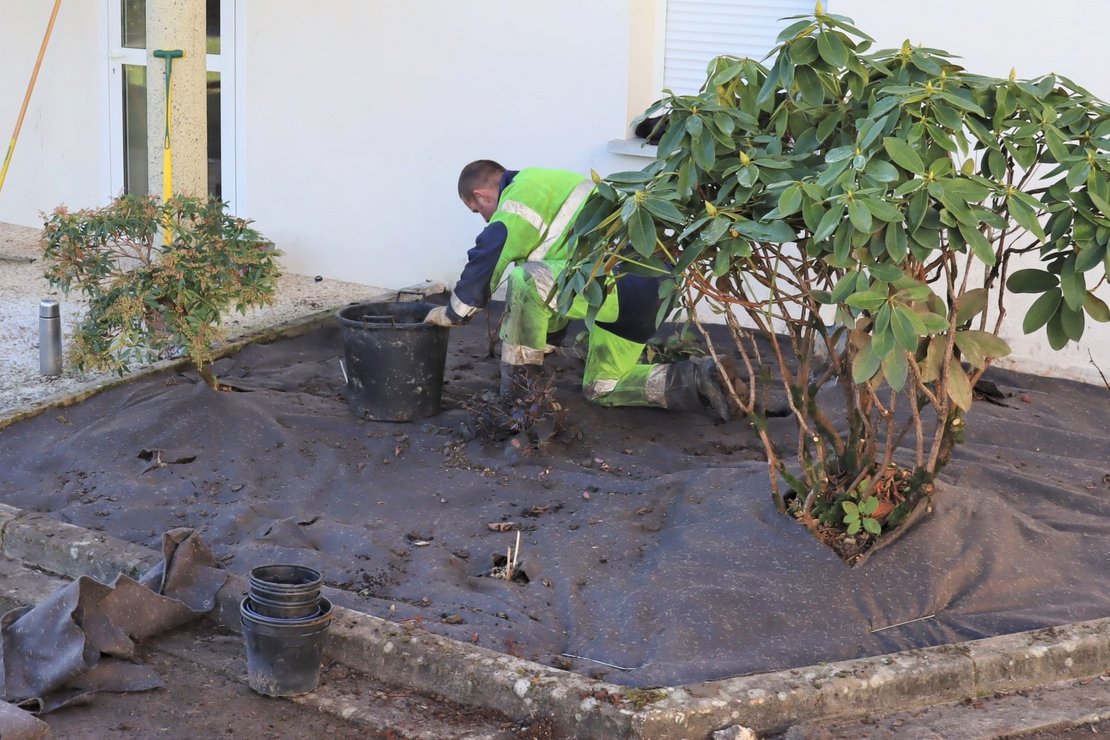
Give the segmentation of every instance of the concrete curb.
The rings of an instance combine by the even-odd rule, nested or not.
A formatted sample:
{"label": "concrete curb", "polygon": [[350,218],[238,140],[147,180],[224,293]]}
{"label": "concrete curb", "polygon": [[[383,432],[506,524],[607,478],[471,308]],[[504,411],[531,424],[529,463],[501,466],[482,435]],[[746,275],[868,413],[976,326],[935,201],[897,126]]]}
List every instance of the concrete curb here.
{"label": "concrete curb", "polygon": [[[761,733],[779,732],[799,722],[909,710],[1096,675],[1110,669],[1110,618],[904,652],[656,690],[631,690],[383,620],[373,616],[337,607],[326,649],[332,659],[385,681],[464,703],[498,710],[508,715],[546,717],[577,738],[643,737],[656,739],[703,738],[719,728],[740,724]],[[0,552],[12,559],[71,578],[86,574],[108,582],[121,572],[136,576],[161,558],[156,551],[29,512],[0,504]],[[247,590],[245,577],[232,576],[221,591],[213,619],[230,628],[239,630],[239,601]]]}

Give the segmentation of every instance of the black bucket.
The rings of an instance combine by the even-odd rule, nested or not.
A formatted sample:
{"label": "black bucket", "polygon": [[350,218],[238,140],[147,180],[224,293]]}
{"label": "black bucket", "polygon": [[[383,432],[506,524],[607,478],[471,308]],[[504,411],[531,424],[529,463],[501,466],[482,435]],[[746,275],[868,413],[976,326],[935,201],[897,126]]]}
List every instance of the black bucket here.
{"label": "black bucket", "polygon": [[422,322],[434,305],[420,302],[362,303],[342,309],[337,313],[345,348],[346,395],[352,412],[361,418],[383,421],[410,421],[439,414],[449,334],[448,328]]}
{"label": "black bucket", "polygon": [[254,608],[249,595],[241,603],[240,611],[247,656],[248,682],[251,689],[258,693],[270,696],[288,696],[306,693],[314,690],[319,686],[322,664],[324,640],[332,615],[332,603],[324,597],[320,598],[317,613],[310,617],[299,619],[286,619],[262,616]]}
{"label": "black bucket", "polygon": [[274,564],[257,567],[251,570],[249,578],[249,594],[255,612],[262,616],[284,618],[302,618],[312,616],[318,611],[322,578],[319,572],[307,566]]}

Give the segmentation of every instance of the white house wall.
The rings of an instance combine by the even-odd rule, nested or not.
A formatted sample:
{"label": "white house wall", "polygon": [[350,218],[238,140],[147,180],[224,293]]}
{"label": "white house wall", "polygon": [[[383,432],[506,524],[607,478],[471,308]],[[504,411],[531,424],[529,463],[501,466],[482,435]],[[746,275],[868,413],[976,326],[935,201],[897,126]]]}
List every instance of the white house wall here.
{"label": "white house wall", "polygon": [[628,3],[567,0],[556,3],[523,3],[513,0],[396,2],[344,0],[312,5],[296,0],[245,0],[239,49],[241,209],[284,249],[289,270],[398,287],[427,278],[454,281],[483,222],[464,208],[456,195],[457,172],[471,159],[493,158],[510,168],[533,166],[557,167],[589,173],[591,152],[626,130]]}
{"label": "white house wall", "polygon": [[[62,202],[74,208],[106,203],[107,153],[106,64],[97,64],[106,57],[107,43],[101,2],[82,0],[62,3],[0,197],[0,221],[31,226],[42,226],[41,212],[49,212]],[[0,0],[0,159],[6,151],[41,44],[53,3],[46,0]]]}

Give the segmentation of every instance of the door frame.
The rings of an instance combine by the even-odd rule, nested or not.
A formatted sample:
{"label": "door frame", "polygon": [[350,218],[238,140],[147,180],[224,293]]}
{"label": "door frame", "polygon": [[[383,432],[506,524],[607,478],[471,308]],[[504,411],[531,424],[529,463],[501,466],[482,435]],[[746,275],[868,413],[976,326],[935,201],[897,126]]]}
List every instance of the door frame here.
{"label": "door frame", "polygon": [[[220,55],[206,54],[206,72],[220,72],[220,89],[221,187],[223,200],[227,201],[230,212],[235,213],[238,196],[236,172],[236,113],[237,109],[235,48],[236,38],[237,0],[220,0]],[[108,61],[106,78],[108,113],[108,153],[107,192],[110,200],[123,192],[125,180],[124,167],[122,65],[147,66],[149,50],[122,47],[121,0],[104,0],[104,9],[107,22]]]}

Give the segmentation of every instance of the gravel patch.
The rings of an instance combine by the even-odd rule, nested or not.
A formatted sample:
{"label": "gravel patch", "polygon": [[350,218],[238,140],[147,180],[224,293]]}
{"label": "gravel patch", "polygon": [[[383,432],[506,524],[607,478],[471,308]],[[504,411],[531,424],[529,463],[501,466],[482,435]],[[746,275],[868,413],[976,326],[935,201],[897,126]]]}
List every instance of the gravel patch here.
{"label": "gravel patch", "polygon": [[[45,377],[39,374],[38,343],[38,303],[44,296],[59,299],[63,326],[63,345],[67,342],[84,311],[85,301],[76,293],[65,296],[50,287],[44,277],[39,244],[42,230],[0,222],[0,417],[42,402],[75,394],[115,376],[110,373],[79,372],[67,366],[58,377]],[[249,313],[245,316],[231,313],[224,321],[225,338],[231,340],[305,316],[373,298],[387,289],[362,284],[325,279],[318,282],[312,276],[285,274],[279,279],[275,304]]]}

